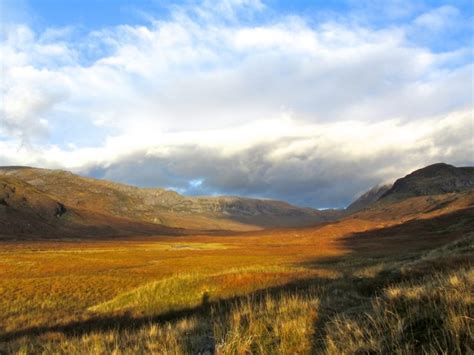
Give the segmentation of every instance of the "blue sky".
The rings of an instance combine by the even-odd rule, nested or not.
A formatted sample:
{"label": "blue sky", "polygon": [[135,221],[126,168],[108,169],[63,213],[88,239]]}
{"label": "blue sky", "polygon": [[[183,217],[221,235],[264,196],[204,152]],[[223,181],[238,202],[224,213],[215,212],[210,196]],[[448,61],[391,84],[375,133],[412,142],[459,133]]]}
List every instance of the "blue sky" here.
{"label": "blue sky", "polygon": [[230,194],[281,199],[309,207],[342,207],[372,185],[391,180],[418,167],[440,161],[461,165],[473,165],[473,6],[471,1],[381,1],[373,0],[321,1],[233,0],[211,1],[152,1],[98,0],[94,1],[2,0],[0,51],[1,56],[0,165],[19,164],[68,169],[83,174],[144,186],[164,186],[189,194]]}
{"label": "blue sky", "polygon": [[[269,0],[262,2],[266,10],[239,20],[252,24],[267,23],[283,15],[298,16],[313,24],[341,19],[358,22],[372,28],[383,28],[406,25],[424,13],[437,8],[447,7],[458,13],[445,16],[448,21],[450,15],[453,21],[458,23],[445,28],[434,36],[426,31],[421,30],[411,33],[413,42],[425,45],[436,51],[441,51],[472,43],[472,26],[467,26],[473,19],[473,2],[468,0],[448,1],[435,0],[425,1],[411,1],[401,0],[391,1],[369,0],[324,1],[296,0],[291,1]],[[200,1],[124,0],[70,0],[66,1],[54,0],[4,0],[5,14],[2,18],[7,21],[27,22],[36,30],[40,31],[50,28],[74,27],[76,36],[80,36],[91,31],[124,24],[133,25],[149,25],[151,19],[168,19],[177,6],[198,6]]]}

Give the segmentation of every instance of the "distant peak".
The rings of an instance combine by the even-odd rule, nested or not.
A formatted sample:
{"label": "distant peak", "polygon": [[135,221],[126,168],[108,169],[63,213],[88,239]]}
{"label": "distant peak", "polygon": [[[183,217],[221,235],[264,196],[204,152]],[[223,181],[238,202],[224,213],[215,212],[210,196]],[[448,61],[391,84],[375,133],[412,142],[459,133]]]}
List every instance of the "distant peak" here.
{"label": "distant peak", "polygon": [[456,169],[456,167],[447,163],[439,162],[440,163],[435,163],[419,169],[415,171],[428,170],[447,169]]}
{"label": "distant peak", "polygon": [[398,200],[410,197],[417,196],[437,195],[447,193],[464,191],[474,188],[474,170],[469,167],[460,168],[444,163],[436,163],[414,171],[404,177],[397,180],[391,189],[380,197],[381,200]]}

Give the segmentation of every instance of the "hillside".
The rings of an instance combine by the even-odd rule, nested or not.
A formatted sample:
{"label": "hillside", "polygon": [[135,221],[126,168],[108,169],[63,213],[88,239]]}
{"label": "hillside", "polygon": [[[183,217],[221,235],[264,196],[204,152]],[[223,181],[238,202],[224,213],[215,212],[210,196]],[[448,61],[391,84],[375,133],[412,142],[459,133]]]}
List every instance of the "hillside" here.
{"label": "hillside", "polygon": [[165,234],[172,235],[183,234],[182,230],[144,222],[137,221],[121,217],[117,217],[76,207],[67,206],[54,197],[13,176],[0,175],[0,235],[5,239],[13,240],[17,239],[54,238],[74,238],[112,236],[119,237],[140,234]]}
{"label": "hillside", "polygon": [[1,167],[0,175],[15,177],[24,181],[68,206],[104,214],[172,227],[200,230],[254,230],[266,227],[284,227],[307,226],[337,218],[341,212],[332,210],[320,211],[308,208],[300,208],[281,201],[255,199],[227,196],[215,197],[191,197],[183,196],[173,191],[157,188],[139,188],[117,183],[78,176],[66,171],[42,169],[23,167]]}
{"label": "hillside", "polygon": [[303,227],[336,220],[360,220],[381,223],[396,223],[416,218],[427,218],[474,206],[474,189],[473,168],[458,168],[445,164],[436,164],[416,171],[396,181],[393,186],[385,185],[377,186],[361,196],[344,211],[332,210],[321,211],[293,206],[285,202],[227,196],[215,197],[186,197],[173,191],[157,188],[139,188],[117,183],[78,176],[66,171],[19,167],[0,167],[0,223],[3,235],[18,236],[71,236],[82,237],[157,234],[186,234],[195,231],[214,230],[247,231],[279,227]]}
{"label": "hillside", "polygon": [[8,231],[13,234],[31,233],[32,235],[37,229],[48,230],[55,228],[61,228],[62,222],[69,213],[63,204],[53,199],[36,189],[32,186],[14,177],[10,177],[0,176],[0,227],[3,232]]}
{"label": "hillside", "polygon": [[455,203],[469,205],[474,189],[474,167],[456,167],[442,163],[438,163],[417,170],[402,178],[397,179],[394,184],[383,184],[375,186],[363,194],[345,209],[346,215],[354,217],[362,216],[366,219],[388,219],[406,218],[442,210]]}
{"label": "hillside", "polygon": [[460,192],[474,189],[474,167],[456,167],[442,163],[437,163],[417,170],[400,179],[396,180],[392,187],[381,196],[378,200],[386,202],[399,201],[409,197],[420,196],[438,195],[448,193]]}
{"label": "hillside", "polygon": [[382,185],[377,185],[372,188],[363,194],[353,202],[345,209],[346,213],[354,213],[358,211],[362,210],[368,207],[375,202],[385,193],[392,187],[392,184],[380,184]]}

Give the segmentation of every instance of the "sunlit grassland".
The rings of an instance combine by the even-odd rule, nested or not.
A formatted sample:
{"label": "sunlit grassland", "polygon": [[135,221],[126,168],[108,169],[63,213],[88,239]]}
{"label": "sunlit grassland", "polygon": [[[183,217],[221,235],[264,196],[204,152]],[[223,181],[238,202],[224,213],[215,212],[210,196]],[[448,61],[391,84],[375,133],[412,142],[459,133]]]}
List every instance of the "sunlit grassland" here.
{"label": "sunlit grassland", "polygon": [[[207,293],[211,300],[243,294],[256,290],[322,274],[332,277],[336,274],[331,270],[317,270],[294,266],[300,262],[320,256],[341,255],[346,252],[342,247],[332,244],[331,240],[311,242],[304,238],[289,240],[283,236],[260,236],[247,235],[238,237],[205,237],[168,238],[80,243],[59,242],[49,243],[3,244],[0,250],[0,326],[1,332],[12,332],[33,327],[62,324],[91,317],[94,312],[125,299],[128,292],[152,289],[163,282],[172,284],[169,293],[153,306],[160,304],[155,313],[172,309],[193,307],[201,301],[203,293]],[[145,306],[140,307],[118,307],[114,310],[132,310],[140,313]]]}
{"label": "sunlit grassland", "polygon": [[[469,353],[473,348],[473,237],[435,233],[429,244],[421,237],[410,244],[415,235],[407,235],[407,243],[401,243],[398,234],[394,242],[386,236],[376,249],[370,238],[370,254],[364,242],[365,235],[356,236],[358,252],[346,241],[347,229],[331,225],[318,229],[292,229],[231,236],[206,236],[157,238],[116,241],[3,244],[0,253],[0,353],[146,353],[185,354],[203,352],[223,354],[396,353]],[[370,228],[361,223],[358,228],[363,231]]]}
{"label": "sunlit grassland", "polygon": [[196,307],[204,303],[214,302],[223,299],[246,294],[254,291],[286,284],[293,281],[322,275],[331,276],[329,272],[319,272],[302,269],[296,269],[267,266],[269,267],[236,268],[213,274],[185,274],[173,276],[158,281],[152,282],[126,293],[121,294],[109,301],[90,308],[91,312],[106,313],[121,311],[129,311],[137,314],[149,316],[156,315],[188,308]]}
{"label": "sunlit grassland", "polygon": [[380,295],[371,299],[371,306],[367,312],[357,314],[337,316],[326,325],[325,351],[332,354],[355,353],[362,351],[379,353],[426,354],[440,354],[444,353],[461,354],[466,354],[474,352],[474,300],[472,294],[474,290],[474,268],[468,268],[449,273],[437,273],[424,278],[420,281],[414,281],[391,285],[383,289]]}

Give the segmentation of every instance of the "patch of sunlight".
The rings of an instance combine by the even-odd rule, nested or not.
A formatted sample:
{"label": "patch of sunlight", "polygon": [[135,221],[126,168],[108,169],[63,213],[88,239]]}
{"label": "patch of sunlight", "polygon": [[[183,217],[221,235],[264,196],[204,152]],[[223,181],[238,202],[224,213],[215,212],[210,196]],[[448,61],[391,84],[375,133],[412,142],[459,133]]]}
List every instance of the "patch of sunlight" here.
{"label": "patch of sunlight", "polygon": [[89,308],[93,312],[102,313],[122,311],[131,311],[148,315],[156,315],[179,310],[196,307],[206,302],[224,298],[242,295],[272,286],[282,285],[289,282],[314,276],[312,272],[303,269],[277,266],[254,266],[246,268],[235,268],[224,270],[220,273],[208,274],[193,273],[177,275],[160,280],[148,283],[131,291],[123,293],[108,301]]}

